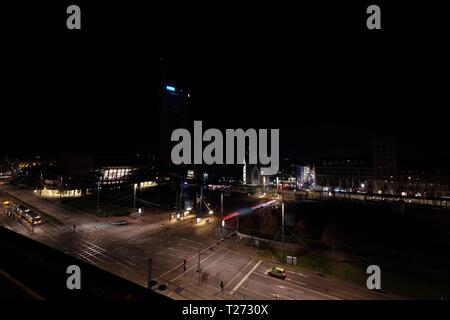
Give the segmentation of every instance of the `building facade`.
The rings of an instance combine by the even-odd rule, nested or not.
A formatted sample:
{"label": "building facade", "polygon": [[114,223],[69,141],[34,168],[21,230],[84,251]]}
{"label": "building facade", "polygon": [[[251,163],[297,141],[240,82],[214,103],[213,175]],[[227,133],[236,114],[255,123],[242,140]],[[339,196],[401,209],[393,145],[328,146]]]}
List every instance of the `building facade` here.
{"label": "building facade", "polygon": [[337,191],[354,192],[372,192],[373,188],[374,174],[374,168],[362,160],[324,160],[315,167],[315,173],[317,184],[323,188]]}

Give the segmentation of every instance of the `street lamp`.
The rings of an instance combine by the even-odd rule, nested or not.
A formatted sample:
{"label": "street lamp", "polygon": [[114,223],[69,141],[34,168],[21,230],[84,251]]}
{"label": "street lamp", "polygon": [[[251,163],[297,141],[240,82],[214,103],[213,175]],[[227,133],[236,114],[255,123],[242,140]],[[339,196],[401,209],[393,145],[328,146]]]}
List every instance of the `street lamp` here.
{"label": "street lamp", "polygon": [[285,219],[284,204],[284,200],[282,203],[282,260],[284,263],[284,227]]}
{"label": "street lamp", "polygon": [[99,204],[100,204],[99,200],[100,202],[100,181],[98,181],[97,184],[97,213],[99,213],[100,209]]}
{"label": "street lamp", "polygon": [[63,176],[61,176],[60,181],[60,200],[62,197],[63,183]]}
{"label": "street lamp", "polygon": [[223,219],[223,192],[221,192],[221,222],[222,220],[221,225],[221,240],[223,240],[223,234],[225,222]]}
{"label": "street lamp", "polygon": [[134,187],[134,197],[133,212],[137,211],[136,210],[136,193],[137,185],[135,182]]}
{"label": "street lamp", "polygon": [[279,194],[279,176],[278,178],[277,176],[276,181],[277,195]]}

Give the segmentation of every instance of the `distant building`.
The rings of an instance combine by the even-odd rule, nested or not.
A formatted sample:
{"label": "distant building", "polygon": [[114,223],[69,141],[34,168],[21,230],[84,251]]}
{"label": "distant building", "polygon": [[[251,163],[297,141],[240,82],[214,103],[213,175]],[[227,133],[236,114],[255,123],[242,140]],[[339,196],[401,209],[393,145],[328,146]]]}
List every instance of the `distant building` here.
{"label": "distant building", "polygon": [[171,166],[171,135],[174,130],[180,128],[186,128],[188,124],[188,103],[190,95],[187,91],[175,85],[175,82],[169,80],[169,79],[162,65],[161,70],[162,78],[160,94],[160,105],[158,127],[159,125],[159,146],[158,159],[163,166]]}
{"label": "distant building", "polygon": [[316,186],[316,179],[315,166],[313,165],[297,165],[297,188],[302,189],[314,189]]}
{"label": "distant building", "polygon": [[278,173],[270,178],[272,186],[276,186],[277,182],[280,189],[297,189],[297,166],[291,158],[283,157],[280,162],[279,170]]}
{"label": "distant building", "polygon": [[19,169],[18,164],[18,160],[11,160],[6,156],[0,159],[0,179],[4,179],[12,177],[13,174]]}
{"label": "distant building", "polygon": [[65,154],[62,158],[59,166],[51,170],[44,173],[41,180],[42,190],[39,191],[41,195],[48,196],[80,196],[92,192],[100,187],[104,190],[111,190],[136,187],[141,188],[155,186],[157,178],[156,167],[146,159],[142,159],[135,157],[100,156],[80,154]]}
{"label": "distant building", "polygon": [[315,167],[315,174],[318,186],[329,188],[330,190],[354,192],[372,192],[373,186],[374,168],[362,160],[352,160],[349,159],[345,160],[324,160]]}
{"label": "distant building", "polygon": [[127,121],[133,121],[136,127],[136,140],[139,144],[138,148],[142,151],[154,155],[157,166],[161,176],[168,177],[174,174],[182,176],[186,174],[186,168],[173,165],[171,159],[171,150],[173,145],[171,141],[171,135],[174,130],[178,128],[188,128],[189,123],[189,110],[190,94],[186,88],[186,84],[182,82],[182,78],[178,69],[173,65],[161,59],[151,62],[146,74],[146,79],[137,85],[133,90],[128,103],[147,111],[142,113],[128,114],[122,119],[118,118],[118,120]]}
{"label": "distant building", "polygon": [[372,152],[374,171],[374,190],[379,193],[388,194],[398,194],[398,189],[397,178],[398,173],[397,162],[397,145],[395,140],[390,138],[380,138],[372,141]]}
{"label": "distant building", "polygon": [[[326,160],[316,165],[315,170],[317,185],[325,189],[347,192],[362,192],[413,197],[443,197],[450,196],[450,176],[449,172],[442,169],[437,169],[431,166],[418,166],[415,164],[399,163],[397,159],[397,146],[395,140],[387,138],[383,138],[372,141],[372,165],[363,160]],[[308,169],[303,169],[299,177],[304,180]]]}
{"label": "distant building", "polygon": [[398,185],[399,193],[403,196],[426,197],[439,197],[450,196],[450,177],[449,172],[445,172],[439,169],[427,169],[415,167],[415,168],[410,167],[409,169],[400,169],[398,179]]}

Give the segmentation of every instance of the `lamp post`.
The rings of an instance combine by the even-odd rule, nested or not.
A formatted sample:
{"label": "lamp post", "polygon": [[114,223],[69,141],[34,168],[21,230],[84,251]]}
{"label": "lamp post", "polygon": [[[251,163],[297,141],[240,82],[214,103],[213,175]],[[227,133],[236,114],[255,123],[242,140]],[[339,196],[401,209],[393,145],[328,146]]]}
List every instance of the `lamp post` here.
{"label": "lamp post", "polygon": [[198,199],[198,194],[196,191],[195,198],[195,206],[194,210],[195,209],[196,218],[197,220],[199,216],[198,209],[198,203],[199,197]]}
{"label": "lamp post", "polygon": [[179,201],[180,203],[179,207],[180,209],[180,213],[182,213],[183,209],[183,203],[184,191],[184,187],[183,189],[184,185],[182,181],[180,184],[180,197]]}
{"label": "lamp post", "polygon": [[177,219],[178,221],[178,216],[180,212],[179,207],[179,195],[178,188],[175,184],[176,188],[175,203],[175,207]]}
{"label": "lamp post", "polygon": [[223,190],[221,193],[221,240],[223,240],[223,227],[224,229],[223,222]]}
{"label": "lamp post", "polygon": [[147,289],[150,290],[151,290],[152,286],[152,258],[148,258],[148,264],[147,269],[148,267],[147,274]]}
{"label": "lamp post", "polygon": [[284,224],[285,220],[284,205],[284,200],[282,203],[282,260],[284,263]]}
{"label": "lamp post", "polygon": [[199,213],[201,217],[202,206],[203,196],[203,187],[201,183],[200,185],[200,194],[199,209]]}
{"label": "lamp post", "polygon": [[100,181],[98,181],[97,184],[97,213],[99,213],[100,209]]}
{"label": "lamp post", "polygon": [[60,183],[60,199],[62,199],[62,195],[63,185],[63,176],[61,176]]}
{"label": "lamp post", "polygon": [[136,193],[137,185],[135,182],[134,187],[134,195],[133,208],[133,212],[137,211],[136,210]]}

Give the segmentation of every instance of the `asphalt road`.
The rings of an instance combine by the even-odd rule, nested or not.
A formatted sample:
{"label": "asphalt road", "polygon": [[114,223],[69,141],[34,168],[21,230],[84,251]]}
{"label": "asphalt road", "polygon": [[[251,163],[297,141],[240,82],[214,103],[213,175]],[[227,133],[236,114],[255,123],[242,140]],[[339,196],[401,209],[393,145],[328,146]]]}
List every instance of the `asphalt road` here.
{"label": "asphalt road", "polygon": [[[148,258],[152,258],[152,277],[156,282],[154,289],[175,299],[285,299],[289,300],[322,299],[388,299],[392,297],[371,291],[363,287],[319,276],[305,270],[287,268],[287,278],[283,280],[268,276],[265,271],[275,265],[271,262],[262,260],[255,252],[244,247],[232,238],[219,243],[220,235],[219,221],[215,219],[197,224],[192,217],[181,221],[171,221],[167,218],[147,218],[130,219],[128,225],[117,226],[110,223],[114,220],[99,218],[77,212],[61,206],[58,202],[38,198],[31,191],[17,190],[2,186],[0,190],[0,199],[13,199],[8,193],[45,213],[56,217],[33,229],[25,222],[20,223],[14,218],[9,218],[6,226],[16,231],[83,260],[142,285],[147,285]],[[183,259],[187,260],[185,273],[183,271]],[[222,293],[219,285],[222,280],[225,288]],[[167,289],[159,290],[161,284],[167,285]],[[197,272],[200,259],[201,275]],[[6,224],[2,215],[1,223]]]}

